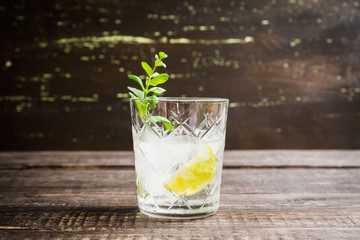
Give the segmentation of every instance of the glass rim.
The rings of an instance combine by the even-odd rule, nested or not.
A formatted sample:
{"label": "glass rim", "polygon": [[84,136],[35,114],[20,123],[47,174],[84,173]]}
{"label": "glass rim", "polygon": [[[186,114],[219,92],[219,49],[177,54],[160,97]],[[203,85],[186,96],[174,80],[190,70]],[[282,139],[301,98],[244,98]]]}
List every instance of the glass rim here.
{"label": "glass rim", "polygon": [[[161,102],[229,102],[229,99],[225,98],[207,97],[159,97],[155,100]],[[136,100],[146,100],[143,98],[130,98],[131,101]]]}

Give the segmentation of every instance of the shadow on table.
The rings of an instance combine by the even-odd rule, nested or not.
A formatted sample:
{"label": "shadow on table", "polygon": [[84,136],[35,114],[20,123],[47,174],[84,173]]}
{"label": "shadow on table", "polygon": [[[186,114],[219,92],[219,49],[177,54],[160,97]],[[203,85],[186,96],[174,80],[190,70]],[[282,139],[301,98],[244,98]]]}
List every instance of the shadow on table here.
{"label": "shadow on table", "polygon": [[0,228],[3,230],[17,230],[21,229],[26,230],[93,230],[109,230],[128,229],[136,227],[138,225],[145,227],[155,221],[158,222],[177,222],[190,221],[188,220],[180,220],[158,219],[149,217],[141,213],[137,206],[126,206],[122,207],[116,206],[87,207],[49,206],[32,206],[30,207],[9,207],[0,209]]}
{"label": "shadow on table", "polygon": [[120,228],[126,227],[123,225],[135,224],[136,220],[142,215],[136,206],[117,207],[110,206],[92,207],[42,206],[33,206],[31,207],[12,207],[0,209],[0,225],[2,229],[26,229],[63,230],[88,230]]}

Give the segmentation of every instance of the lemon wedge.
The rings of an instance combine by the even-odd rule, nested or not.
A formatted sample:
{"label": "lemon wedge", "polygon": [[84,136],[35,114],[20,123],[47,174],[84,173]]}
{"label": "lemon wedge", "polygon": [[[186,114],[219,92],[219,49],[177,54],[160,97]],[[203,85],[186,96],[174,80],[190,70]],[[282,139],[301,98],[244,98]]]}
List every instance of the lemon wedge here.
{"label": "lemon wedge", "polygon": [[164,184],[164,186],[168,191],[173,192],[179,195],[184,196],[188,196],[193,195],[201,191],[211,182],[215,175],[216,171],[216,159],[213,153],[213,151],[209,146],[205,145],[199,152],[198,154],[182,167],[175,172]]}

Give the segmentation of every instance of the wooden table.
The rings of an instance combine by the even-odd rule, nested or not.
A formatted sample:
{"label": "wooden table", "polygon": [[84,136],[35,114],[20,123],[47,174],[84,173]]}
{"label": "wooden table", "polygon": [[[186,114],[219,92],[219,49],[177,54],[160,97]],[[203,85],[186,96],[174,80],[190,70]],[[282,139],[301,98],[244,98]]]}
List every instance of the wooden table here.
{"label": "wooden table", "polygon": [[360,239],[360,150],[346,151],[328,150],[330,151],[226,151],[225,155],[220,208],[216,214],[204,219],[184,221],[154,219],[141,214],[137,208],[135,178],[132,152],[0,152],[0,239],[54,239],[72,238],[95,239],[241,239]]}

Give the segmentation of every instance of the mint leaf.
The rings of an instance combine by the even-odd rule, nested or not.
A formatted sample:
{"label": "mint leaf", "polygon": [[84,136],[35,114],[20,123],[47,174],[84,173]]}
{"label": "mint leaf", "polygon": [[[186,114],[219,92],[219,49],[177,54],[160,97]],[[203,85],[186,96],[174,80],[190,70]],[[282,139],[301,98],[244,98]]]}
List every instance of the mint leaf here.
{"label": "mint leaf", "polygon": [[[167,55],[165,53],[161,52],[158,54],[160,55],[164,58],[159,57],[156,53],[155,58],[155,67],[161,67],[161,66],[165,68],[166,68],[165,62],[164,64],[161,60],[162,60],[162,59],[167,57]],[[164,54],[159,54],[162,53]]]}
{"label": "mint leaf", "polygon": [[143,90],[144,88],[143,84],[141,80],[138,76],[134,75],[128,75],[128,78],[138,83],[142,88]]}
{"label": "mint leaf", "polygon": [[150,96],[149,99],[150,108],[154,109],[154,107],[155,109],[158,102],[157,100],[158,98],[154,95],[152,96]]}
{"label": "mint leaf", "polygon": [[145,71],[150,78],[153,74],[153,71],[149,65],[145,62],[141,62],[142,67]]}
{"label": "mint leaf", "polygon": [[129,90],[134,93],[137,97],[142,99],[142,97],[143,99],[145,95],[144,92],[138,89],[132,87],[128,87]]}
{"label": "mint leaf", "polygon": [[160,60],[158,60],[155,64],[156,67],[162,67],[166,68],[166,64],[164,63]]}
{"label": "mint leaf", "polygon": [[149,88],[149,92],[153,92],[156,96],[157,95],[164,93],[166,90],[164,88],[158,87],[154,87],[150,89]]}
{"label": "mint leaf", "polygon": [[160,84],[164,83],[169,79],[169,75],[167,73],[164,73],[160,74],[153,78],[149,81],[149,85],[154,86],[156,86]]}
{"label": "mint leaf", "polygon": [[168,130],[172,131],[173,129],[173,125],[169,122],[163,122],[165,121],[161,122],[164,124],[166,130]]}
{"label": "mint leaf", "polygon": [[129,94],[131,97],[132,98],[137,98],[133,93],[129,92]]}
{"label": "mint leaf", "polygon": [[168,57],[168,55],[163,52],[159,52],[159,56],[160,60],[161,60]]}
{"label": "mint leaf", "polygon": [[147,115],[147,109],[148,103],[145,103],[139,100],[135,100],[136,105],[138,110],[139,115],[142,117],[143,117]]}
{"label": "mint leaf", "polygon": [[[162,122],[167,130],[172,130],[173,126],[171,122],[167,119],[163,117],[159,116],[148,116],[148,107],[155,109],[159,101],[158,100],[157,96],[165,92],[165,88],[157,87],[157,85],[164,83],[169,79],[169,75],[166,73],[159,74],[159,73],[155,71],[157,67],[162,67],[166,68],[165,62],[161,61],[169,56],[166,53],[162,52],[157,53],[159,54],[155,54],[155,61],[153,69],[149,65],[149,64],[143,61],[141,64],[147,75],[145,79],[145,87],[142,81],[138,76],[134,75],[128,75],[128,78],[136,82],[140,85],[142,90],[136,89],[138,88],[128,87],[131,98],[141,98],[134,101],[138,110],[138,114],[142,117],[146,117],[146,121],[155,122]],[[151,97],[147,95],[151,93]],[[154,86],[153,87],[149,89],[150,86]]]}
{"label": "mint leaf", "polygon": [[149,121],[152,122],[156,123],[157,122],[161,122],[163,123],[166,130],[172,130],[173,128],[172,124],[171,123],[167,118],[160,116],[150,116]]}
{"label": "mint leaf", "polygon": [[166,68],[166,64],[161,61],[160,60],[160,65],[158,65],[163,67]]}
{"label": "mint leaf", "polygon": [[166,122],[171,123],[167,118],[160,116],[150,116],[149,119],[149,121],[156,123],[157,122]]}

